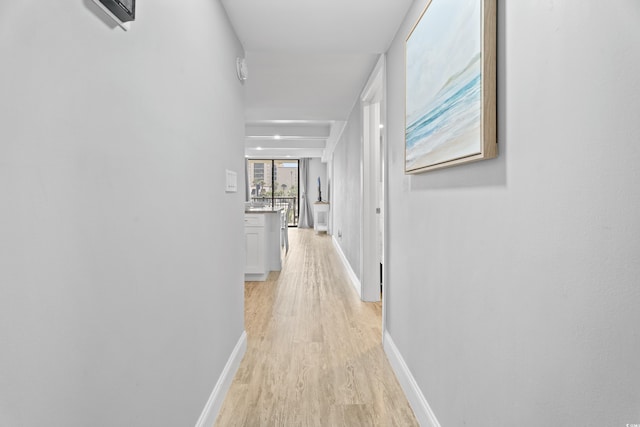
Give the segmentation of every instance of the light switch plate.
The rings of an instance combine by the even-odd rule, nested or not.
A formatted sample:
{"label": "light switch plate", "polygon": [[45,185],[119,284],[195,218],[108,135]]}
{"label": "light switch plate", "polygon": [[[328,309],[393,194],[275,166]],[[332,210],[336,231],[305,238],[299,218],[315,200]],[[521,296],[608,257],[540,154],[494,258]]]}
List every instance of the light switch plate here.
{"label": "light switch plate", "polygon": [[232,192],[237,192],[237,173],[233,171],[227,170],[226,171],[226,179],[225,192],[231,193]]}

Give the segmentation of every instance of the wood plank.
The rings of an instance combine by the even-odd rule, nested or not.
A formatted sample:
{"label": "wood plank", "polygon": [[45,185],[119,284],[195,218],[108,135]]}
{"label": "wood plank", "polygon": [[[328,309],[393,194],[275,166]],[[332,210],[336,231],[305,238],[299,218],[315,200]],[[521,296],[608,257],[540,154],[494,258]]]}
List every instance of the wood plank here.
{"label": "wood plank", "polygon": [[311,230],[291,229],[289,237],[291,246],[281,272],[271,274],[266,282],[245,282],[245,327],[248,337],[247,351],[222,407],[216,423],[217,427],[238,426],[419,426],[394,375],[381,345],[381,303],[361,303],[349,282],[348,276],[333,247],[330,236],[315,233]]}

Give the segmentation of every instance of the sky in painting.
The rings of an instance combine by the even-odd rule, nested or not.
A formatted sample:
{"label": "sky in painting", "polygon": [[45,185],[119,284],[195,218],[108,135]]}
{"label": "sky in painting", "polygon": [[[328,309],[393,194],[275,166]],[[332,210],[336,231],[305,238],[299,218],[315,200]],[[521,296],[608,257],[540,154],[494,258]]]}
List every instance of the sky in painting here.
{"label": "sky in painting", "polygon": [[469,62],[481,49],[480,35],[481,31],[481,0],[433,0],[407,42],[407,124],[411,123],[418,116],[424,113],[420,111],[429,103],[450,78],[467,66]]}

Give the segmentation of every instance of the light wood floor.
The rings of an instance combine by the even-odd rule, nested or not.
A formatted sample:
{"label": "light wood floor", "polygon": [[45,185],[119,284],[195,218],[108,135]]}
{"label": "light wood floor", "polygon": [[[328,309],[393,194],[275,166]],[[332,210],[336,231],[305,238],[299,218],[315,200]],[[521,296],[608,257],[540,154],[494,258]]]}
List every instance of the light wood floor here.
{"label": "light wood floor", "polygon": [[292,229],[289,235],[291,246],[280,273],[272,273],[267,282],[245,282],[245,326],[248,336],[247,351],[216,421],[216,427],[239,426],[309,427],[314,426],[419,426],[387,360],[381,345],[381,305],[373,303],[362,303],[357,296],[336,253],[329,236],[315,234],[312,230]]}

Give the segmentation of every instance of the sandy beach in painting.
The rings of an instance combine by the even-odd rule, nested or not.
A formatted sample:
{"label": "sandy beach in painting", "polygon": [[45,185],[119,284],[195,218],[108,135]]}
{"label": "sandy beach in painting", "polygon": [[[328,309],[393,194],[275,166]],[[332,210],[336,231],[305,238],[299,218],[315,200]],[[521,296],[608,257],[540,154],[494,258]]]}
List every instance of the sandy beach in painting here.
{"label": "sandy beach in painting", "polygon": [[442,144],[432,149],[432,150],[418,158],[412,164],[412,166],[407,165],[407,170],[415,169],[430,166],[434,166],[445,162],[464,158],[479,152],[479,150],[469,149],[477,146],[477,132],[471,130],[470,132],[455,139],[448,140],[446,144]]}
{"label": "sandy beach in painting", "polygon": [[407,170],[417,169],[437,164],[445,161],[469,156],[480,152],[481,85],[480,66],[480,59],[479,55],[470,62],[466,68],[450,79],[447,83],[438,93],[434,100],[424,108],[423,113],[413,122],[408,124],[406,132],[406,166]]}

